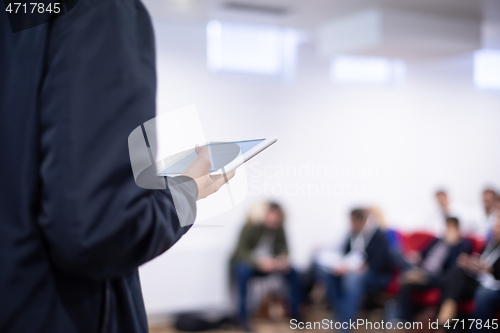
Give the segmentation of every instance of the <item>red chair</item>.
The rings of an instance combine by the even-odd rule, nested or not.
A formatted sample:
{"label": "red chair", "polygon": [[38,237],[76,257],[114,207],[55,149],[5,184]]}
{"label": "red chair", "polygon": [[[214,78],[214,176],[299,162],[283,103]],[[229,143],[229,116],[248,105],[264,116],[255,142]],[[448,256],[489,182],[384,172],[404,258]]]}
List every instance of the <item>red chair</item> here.
{"label": "red chair", "polygon": [[486,244],[485,245],[485,240],[483,239],[472,237],[464,237],[464,239],[468,240],[470,243],[472,247],[472,251],[474,252],[481,253]]}
{"label": "red chair", "polygon": [[387,293],[388,298],[395,298],[398,294],[401,287],[400,285],[399,278],[399,273],[398,271],[394,271],[392,275],[391,280],[385,291],[386,295]]}
{"label": "red chair", "polygon": [[[404,234],[396,230],[391,230],[387,232],[392,233],[393,242],[392,246],[395,246],[401,249],[403,252],[418,251],[422,250],[427,244],[435,238],[432,234],[423,232],[419,232],[408,234]],[[385,291],[388,296],[392,298],[396,297],[399,292],[401,286],[400,285],[399,277],[400,273],[399,271],[394,271],[391,281]]]}
{"label": "red chair", "polygon": [[421,251],[433,240],[437,238],[435,236],[427,232],[416,232],[408,234],[403,234],[403,248],[404,252],[417,251]]}
{"label": "red chair", "polygon": [[[404,239],[403,248],[405,252],[417,251],[421,251],[432,241],[436,239],[435,236],[427,232],[413,232],[415,233],[406,234],[403,239]],[[424,306],[432,306],[436,305],[439,301],[440,297],[440,293],[439,289],[433,289],[425,292],[418,293],[412,294],[412,301]]]}
{"label": "red chair", "polygon": [[[428,291],[412,295],[412,300],[417,303],[424,306],[436,306],[440,300],[440,290],[436,288]],[[428,236],[430,234],[422,233],[415,233],[407,236],[405,239],[408,243],[406,245],[409,250],[421,250],[434,238]],[[457,309],[459,313],[468,314],[472,313],[474,306],[474,301],[464,301],[457,304]],[[466,239],[471,242],[473,252],[481,252],[484,246],[484,241],[480,239],[470,237]]]}

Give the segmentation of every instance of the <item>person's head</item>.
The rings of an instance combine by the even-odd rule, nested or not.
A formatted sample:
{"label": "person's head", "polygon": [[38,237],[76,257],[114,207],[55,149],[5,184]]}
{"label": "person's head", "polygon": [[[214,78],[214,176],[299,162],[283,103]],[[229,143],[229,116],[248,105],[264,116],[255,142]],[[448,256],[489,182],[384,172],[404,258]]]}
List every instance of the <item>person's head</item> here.
{"label": "person's head", "polygon": [[385,229],[387,228],[387,224],[384,215],[382,211],[379,207],[375,206],[369,207],[371,208],[366,209],[367,221],[369,222],[373,222],[379,226],[380,228]]}
{"label": "person's head", "polygon": [[446,236],[448,237],[457,238],[455,237],[460,237],[460,227],[459,220],[455,217],[450,217],[446,218]]}
{"label": "person's head", "polygon": [[496,203],[497,199],[497,193],[492,189],[488,188],[483,191],[482,196],[483,206],[486,211],[488,213],[494,210],[495,208]]}
{"label": "person's head", "polygon": [[366,223],[366,212],[364,209],[356,208],[358,209],[353,209],[350,214],[351,228],[352,232],[356,234],[360,232],[362,230]]}
{"label": "person's head", "polygon": [[274,202],[270,202],[269,204],[268,202],[268,207],[264,220],[264,225],[268,228],[275,229],[279,227],[283,224],[285,217],[284,211],[280,205]]}
{"label": "person's head", "polygon": [[435,193],[436,202],[437,201],[439,205],[439,206],[443,208],[447,208],[449,203],[447,194],[444,190],[440,190]]}
{"label": "person's head", "polygon": [[268,208],[268,203],[264,201],[258,201],[253,203],[249,210],[247,217],[247,223],[252,224],[260,224],[264,223],[264,222]]}

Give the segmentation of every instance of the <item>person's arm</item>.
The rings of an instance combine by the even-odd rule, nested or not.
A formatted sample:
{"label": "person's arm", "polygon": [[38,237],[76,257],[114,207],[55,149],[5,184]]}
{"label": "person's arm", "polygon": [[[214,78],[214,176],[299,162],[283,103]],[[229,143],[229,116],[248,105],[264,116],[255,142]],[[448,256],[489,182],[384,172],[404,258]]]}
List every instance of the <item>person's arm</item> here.
{"label": "person's arm", "polygon": [[234,257],[235,261],[242,261],[252,266],[252,267],[256,267],[257,265],[256,259],[253,254],[253,234],[255,230],[256,226],[247,223],[241,231],[237,246]]}
{"label": "person's arm", "polygon": [[[169,190],[145,190],[135,185],[128,154],[127,137],[134,128],[155,116],[155,61],[153,32],[149,17],[142,4],[134,0],[111,0],[99,1],[81,1],[74,9],[52,22],[46,62],[46,72],[41,86],[40,111],[40,181],[42,200],[39,221],[52,260],[59,269],[93,278],[114,277],[131,272],[139,266],[170,248],[190,227],[181,227]],[[179,185],[185,196],[177,198],[193,206],[198,195],[193,181]]]}

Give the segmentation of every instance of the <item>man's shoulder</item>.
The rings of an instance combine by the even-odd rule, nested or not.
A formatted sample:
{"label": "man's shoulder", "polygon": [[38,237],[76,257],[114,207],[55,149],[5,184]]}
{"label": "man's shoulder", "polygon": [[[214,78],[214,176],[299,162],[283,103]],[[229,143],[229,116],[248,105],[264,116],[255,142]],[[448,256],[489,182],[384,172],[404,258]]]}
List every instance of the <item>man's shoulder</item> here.
{"label": "man's shoulder", "polygon": [[379,227],[377,227],[373,233],[373,234],[372,238],[383,239],[383,240],[387,240],[387,236],[385,232]]}

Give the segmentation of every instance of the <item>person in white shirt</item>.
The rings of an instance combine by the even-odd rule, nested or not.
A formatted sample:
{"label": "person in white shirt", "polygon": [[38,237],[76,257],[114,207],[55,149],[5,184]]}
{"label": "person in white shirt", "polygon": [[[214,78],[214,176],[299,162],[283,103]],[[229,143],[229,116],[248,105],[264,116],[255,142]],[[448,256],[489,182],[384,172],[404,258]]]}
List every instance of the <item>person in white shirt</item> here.
{"label": "person in white shirt", "polygon": [[487,237],[490,233],[492,229],[496,222],[498,213],[495,206],[496,206],[498,200],[498,196],[495,190],[489,188],[485,188],[482,193],[482,200],[483,206],[478,218],[477,222],[479,235],[483,237]]}
{"label": "person in white shirt", "polygon": [[423,229],[427,230],[432,233],[438,237],[443,236],[446,229],[446,219],[449,217],[455,217],[462,221],[463,221],[463,213],[459,206],[453,203],[450,203],[449,197],[446,191],[441,189],[435,192],[436,207],[426,222],[427,222]]}

